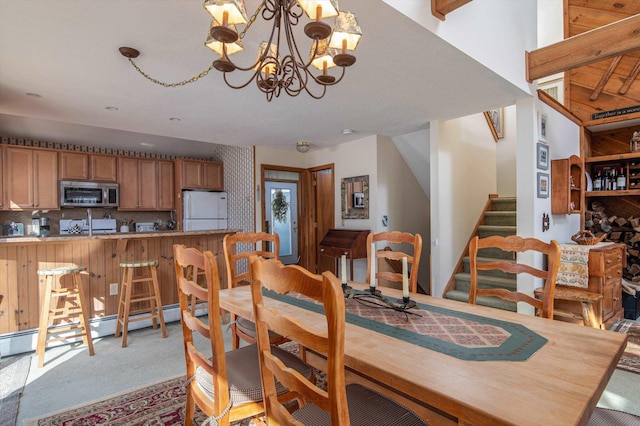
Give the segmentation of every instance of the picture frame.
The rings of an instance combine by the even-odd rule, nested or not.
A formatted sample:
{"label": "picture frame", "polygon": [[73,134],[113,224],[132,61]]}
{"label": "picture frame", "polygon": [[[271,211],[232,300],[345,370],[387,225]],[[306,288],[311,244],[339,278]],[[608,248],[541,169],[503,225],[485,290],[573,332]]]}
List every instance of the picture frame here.
{"label": "picture frame", "polygon": [[369,175],[350,177],[341,179],[341,205],[342,219],[369,219]]}
{"label": "picture frame", "polygon": [[539,142],[537,144],[537,156],[536,154],[537,162],[537,168],[543,170],[549,170],[549,146],[543,143]]}
{"label": "picture frame", "polygon": [[548,117],[546,113],[539,112],[538,115],[538,140],[542,141],[543,142],[547,142],[548,121]]}
{"label": "picture frame", "polygon": [[495,109],[484,112],[484,115],[492,134],[495,141],[497,143],[499,139],[504,138],[504,108],[498,108],[500,109]]}
{"label": "picture frame", "polygon": [[538,172],[537,175],[537,198],[548,198],[549,196],[550,188],[549,175],[548,173]]}

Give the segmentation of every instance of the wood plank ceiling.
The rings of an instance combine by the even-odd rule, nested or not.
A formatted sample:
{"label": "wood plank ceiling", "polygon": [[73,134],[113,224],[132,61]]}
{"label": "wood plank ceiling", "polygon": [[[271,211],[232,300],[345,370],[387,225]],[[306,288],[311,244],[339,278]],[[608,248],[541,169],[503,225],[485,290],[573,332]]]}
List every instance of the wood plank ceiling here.
{"label": "wood plank ceiling", "polygon": [[[570,70],[565,72],[565,105],[569,110],[583,121],[589,121],[593,113],[640,105],[640,83],[636,80],[640,69],[640,49],[631,52]],[[640,13],[640,0],[565,0],[565,39],[624,19]],[[640,33],[634,32],[633,38],[640,41]],[[609,40],[613,44],[620,40]]]}

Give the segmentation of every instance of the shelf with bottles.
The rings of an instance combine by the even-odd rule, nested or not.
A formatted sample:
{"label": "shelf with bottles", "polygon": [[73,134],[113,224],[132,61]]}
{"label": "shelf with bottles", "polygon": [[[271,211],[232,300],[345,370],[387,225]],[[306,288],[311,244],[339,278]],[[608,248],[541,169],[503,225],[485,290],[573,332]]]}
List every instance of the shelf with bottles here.
{"label": "shelf with bottles", "polygon": [[[626,191],[632,189],[640,189],[640,161],[635,160],[631,162],[624,161],[591,163],[591,176],[593,188],[591,192],[612,192],[620,196],[622,191]],[[631,173],[638,178],[631,178]]]}

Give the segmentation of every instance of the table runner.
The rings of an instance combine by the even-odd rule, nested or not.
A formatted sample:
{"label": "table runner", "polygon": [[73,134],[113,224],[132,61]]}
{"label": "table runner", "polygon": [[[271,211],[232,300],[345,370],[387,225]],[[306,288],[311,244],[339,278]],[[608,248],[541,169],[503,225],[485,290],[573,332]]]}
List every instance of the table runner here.
{"label": "table runner", "polygon": [[593,245],[560,244],[561,254],[561,258],[556,281],[556,285],[564,285],[584,288],[588,288],[588,282],[589,274],[588,265],[589,251],[593,248],[599,247],[613,243],[607,242]]}
{"label": "table runner", "polygon": [[[464,360],[475,361],[525,361],[546,343],[547,339],[519,324],[419,303],[417,308],[410,309],[408,314],[394,310],[365,305],[352,298],[345,298],[346,322],[432,350]],[[283,295],[263,289],[263,293],[267,297],[322,314],[324,311],[323,306],[310,299],[298,294]],[[366,300],[374,300],[369,296]]]}

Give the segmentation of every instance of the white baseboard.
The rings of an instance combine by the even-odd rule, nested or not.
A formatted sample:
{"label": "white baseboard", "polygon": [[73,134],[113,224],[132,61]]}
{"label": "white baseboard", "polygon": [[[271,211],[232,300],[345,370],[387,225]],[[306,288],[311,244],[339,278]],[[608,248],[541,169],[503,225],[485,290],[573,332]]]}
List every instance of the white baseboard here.
{"label": "white baseboard", "polygon": [[[37,343],[38,329],[34,329],[24,330],[17,332],[0,335],[0,355],[4,357],[22,353],[35,351]],[[90,319],[90,325],[92,338],[114,335],[116,324],[116,315],[113,315],[105,317]],[[163,306],[163,312],[165,323],[180,321],[179,308],[179,304]],[[150,318],[149,319],[129,323],[129,331],[153,326]],[[63,340],[50,343],[46,347],[50,347],[73,343],[81,340],[78,338],[71,338],[68,340]]]}

